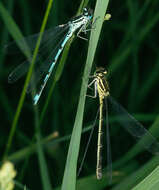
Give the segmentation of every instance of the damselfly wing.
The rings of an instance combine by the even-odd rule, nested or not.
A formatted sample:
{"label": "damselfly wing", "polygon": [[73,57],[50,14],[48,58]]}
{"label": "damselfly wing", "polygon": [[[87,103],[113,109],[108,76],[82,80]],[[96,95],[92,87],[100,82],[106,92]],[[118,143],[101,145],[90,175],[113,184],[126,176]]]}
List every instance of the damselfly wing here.
{"label": "damselfly wing", "polygon": [[[86,33],[86,29],[89,24],[91,23],[92,19],[92,12],[87,10],[85,7],[82,14],[72,19],[67,23],[56,27],[52,30],[47,31],[46,35],[44,34],[40,49],[38,55],[38,57],[35,63],[35,72],[34,72],[30,83],[28,87],[28,93],[30,90],[33,83],[34,88],[35,86],[36,92],[33,102],[35,106],[36,105],[47,82],[52,72],[63,49],[68,41],[73,35],[76,31],[78,36],[80,37],[80,33],[82,32]],[[16,68],[9,76],[8,80],[11,84],[12,83],[16,81],[20,78],[27,72],[31,62],[32,57],[29,57],[28,60],[23,63]],[[33,50],[34,44],[38,35],[34,35],[25,39],[21,39],[18,43],[24,43],[25,45],[25,40],[28,42],[28,46],[31,46],[31,50]],[[12,49],[12,44],[9,48],[8,46],[8,51]],[[24,45],[24,47],[23,51],[27,50]]]}

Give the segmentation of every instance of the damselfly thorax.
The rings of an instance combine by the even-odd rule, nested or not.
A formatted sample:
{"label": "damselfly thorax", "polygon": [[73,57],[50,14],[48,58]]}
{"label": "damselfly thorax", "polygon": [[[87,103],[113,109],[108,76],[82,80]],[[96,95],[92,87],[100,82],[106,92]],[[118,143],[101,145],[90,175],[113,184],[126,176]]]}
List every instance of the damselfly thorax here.
{"label": "damselfly thorax", "polygon": [[95,82],[96,88],[98,92],[99,98],[103,99],[109,95],[109,86],[107,81],[106,78],[107,71],[102,68],[97,68],[97,69],[94,75]]}

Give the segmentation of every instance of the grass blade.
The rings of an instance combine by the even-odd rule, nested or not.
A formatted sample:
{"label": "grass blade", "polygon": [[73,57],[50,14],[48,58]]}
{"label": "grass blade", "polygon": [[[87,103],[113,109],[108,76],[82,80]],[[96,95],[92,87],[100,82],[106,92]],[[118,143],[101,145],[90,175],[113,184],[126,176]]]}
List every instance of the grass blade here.
{"label": "grass blade", "polygon": [[134,188],[134,190],[138,190],[142,189],[147,190],[151,190],[158,189],[159,181],[159,165],[153,172],[148,175],[150,176],[148,176]]}
{"label": "grass blade", "polygon": [[[158,166],[159,162],[158,156],[156,156],[154,157],[144,165],[133,173],[134,174],[129,175],[120,183],[113,188],[111,189],[114,190],[130,190],[130,189],[134,190],[134,188],[132,188],[142,180],[146,177],[145,176],[149,175],[152,171],[154,168]],[[141,188],[140,189],[140,190],[142,189],[146,190],[150,190],[152,189]],[[151,190],[156,190],[154,189],[156,188],[153,189]],[[136,188],[135,190],[137,190]]]}
{"label": "grass blade", "polygon": [[45,158],[42,146],[40,140],[40,135],[39,132],[36,136],[37,140],[37,150],[39,162],[41,176],[43,187],[44,190],[50,190],[52,189],[51,184],[49,178],[48,171]]}
{"label": "grass blade", "polygon": [[109,1],[107,0],[98,0],[96,4],[94,15],[94,18],[99,18],[96,23],[96,27],[95,29],[91,31],[90,41],[89,42],[88,53],[84,73],[81,90],[80,95],[80,97],[78,107],[73,130],[72,134],[68,153],[67,158],[64,174],[62,185],[62,190],[69,189],[74,190],[76,186],[76,178],[77,162],[79,151],[80,142],[82,127],[84,109],[86,94],[88,81],[91,69],[93,62],[96,49],[98,41],[102,26],[107,7]]}
{"label": "grass blade", "polygon": [[[40,33],[36,44],[35,49],[33,53],[33,57],[31,63],[25,82],[21,95],[16,112],[14,118],[11,128],[11,129],[8,140],[5,151],[4,156],[4,160],[7,155],[11,146],[14,134],[15,134],[16,128],[19,118],[22,108],[26,94],[26,90],[32,75],[34,64],[35,61],[37,56],[40,44],[45,27],[47,22],[49,13],[52,5],[53,0],[49,0],[47,8],[45,14],[40,31]],[[1,3],[0,5],[2,6]],[[14,32],[14,27],[13,30]],[[11,28],[10,29],[11,31]]]}
{"label": "grass blade", "polygon": [[[19,40],[23,39],[23,36],[21,32],[16,24],[10,15],[1,2],[0,3],[0,13],[1,17],[7,28],[9,33],[10,33],[13,38],[20,49],[21,49],[25,56],[29,58],[30,56],[31,58],[29,48],[27,45],[27,42],[26,44],[24,40],[23,43]],[[25,48],[25,52],[24,50]]]}

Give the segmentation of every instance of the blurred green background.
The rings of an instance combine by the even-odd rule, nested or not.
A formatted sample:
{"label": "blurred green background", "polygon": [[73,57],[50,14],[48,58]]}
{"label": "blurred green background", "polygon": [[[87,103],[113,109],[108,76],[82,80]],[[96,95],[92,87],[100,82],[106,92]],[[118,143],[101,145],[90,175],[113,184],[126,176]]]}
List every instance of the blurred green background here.
{"label": "blurred green background", "polygon": [[[158,89],[159,75],[158,77],[159,65],[159,55],[158,57],[159,39],[158,37],[159,29],[158,25],[159,21],[159,4],[157,0],[152,1],[148,0],[142,1],[132,0],[120,1],[110,1],[108,7],[108,11],[112,16],[110,20],[104,22],[97,49],[92,74],[97,66],[104,66],[108,71],[108,77],[111,95],[133,115],[138,120],[147,128],[151,128],[151,132],[157,138],[159,135],[159,125],[158,112],[159,106]],[[38,160],[35,135],[36,131],[40,130],[41,138],[43,140],[45,159],[48,169],[48,174],[53,188],[57,188],[61,184],[63,176],[69,142],[75,118],[81,85],[84,67],[86,59],[88,44],[86,41],[76,38],[71,46],[61,78],[56,84],[44,117],[40,120],[49,91],[55,76],[51,77],[45,89],[39,102],[38,109],[35,111],[32,101],[31,95],[27,95],[10,149],[8,157],[15,165],[17,172],[16,182],[18,184],[15,189],[22,189],[19,184],[26,185],[30,189],[43,189],[41,177],[43,175],[40,163]],[[110,132],[112,152],[113,170],[113,184],[107,189],[130,189],[143,179],[147,175],[158,165],[159,160],[143,149],[139,152],[137,147],[135,146],[136,142],[116,121],[114,123],[110,114]],[[21,54],[5,54],[4,46],[13,40],[9,34],[7,29],[0,14],[0,105],[0,137],[1,159],[6,148],[6,144],[23,86],[25,77],[12,85],[8,83],[8,74],[26,58]],[[32,1],[22,0],[18,1],[10,0],[6,1],[2,0],[3,5],[16,23],[24,36],[39,32],[48,1]],[[77,180],[77,189],[106,189],[108,182],[104,172],[104,180],[98,181],[95,177],[96,159],[97,127],[96,127],[81,173]],[[80,5],[81,1],[65,1],[59,0],[53,2],[46,29],[47,28],[68,22],[76,13]],[[86,98],[83,127],[92,127],[98,108],[98,99],[94,99]],[[90,128],[88,131],[82,135],[78,167],[79,168],[89,136]],[[103,152],[103,167],[106,168],[106,147]],[[93,9],[96,1],[90,1],[87,6]],[[43,122],[38,123],[38,129],[37,128],[37,119]],[[106,137],[104,141],[106,144]]]}

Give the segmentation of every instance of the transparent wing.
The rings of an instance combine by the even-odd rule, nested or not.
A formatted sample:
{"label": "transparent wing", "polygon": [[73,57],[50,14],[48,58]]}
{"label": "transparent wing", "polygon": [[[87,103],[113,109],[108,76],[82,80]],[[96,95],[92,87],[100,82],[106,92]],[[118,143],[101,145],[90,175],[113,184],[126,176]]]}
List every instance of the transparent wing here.
{"label": "transparent wing", "polygon": [[105,98],[106,115],[106,136],[107,152],[107,172],[109,183],[110,185],[112,182],[112,164],[111,149],[110,136],[109,127],[108,112],[108,105],[107,98]]}
{"label": "transparent wing", "polygon": [[25,74],[27,73],[25,72],[27,72],[30,65],[31,59],[30,61],[28,60],[24,62],[18,66],[9,74],[8,79],[8,83],[14,83],[15,82]]}
{"label": "transparent wing", "polygon": [[77,175],[78,176],[79,176],[83,166],[86,156],[90,143],[94,130],[96,123],[99,113],[99,108],[97,113],[93,124],[92,127],[89,137],[86,147],[84,153],[83,158],[80,165]]}
{"label": "transparent wing", "polygon": [[[50,38],[53,42],[57,37],[58,36],[64,31],[62,30],[64,30],[68,28],[68,25],[66,24],[62,24],[64,25],[58,25],[60,26],[53,27],[47,30],[43,33],[43,36],[41,41],[41,45],[42,47],[44,43],[45,45],[49,40],[50,42]],[[26,48],[25,44],[26,42],[29,47],[30,51],[33,51],[35,47],[37,40],[39,36],[39,33],[35,33],[37,34],[30,35],[27,37],[25,37],[21,39],[18,40],[19,44],[20,44],[24,47],[23,51],[27,50],[24,48]],[[5,45],[4,49],[5,47],[5,52],[9,54],[13,54],[21,52],[20,51],[19,47],[18,47],[16,42],[13,41],[6,45]]]}
{"label": "transparent wing", "polygon": [[119,122],[132,136],[136,138],[136,140],[141,140],[140,142],[143,147],[144,147],[150,152],[154,154],[159,154],[159,143],[156,138],[153,137],[149,131],[145,129],[141,123],[140,123],[131,115],[118,103],[111,97],[109,95],[108,99],[113,112],[117,115],[117,118]]}
{"label": "transparent wing", "polygon": [[[34,71],[34,77],[35,83],[40,80],[44,72],[46,72],[49,67],[51,63],[50,59],[52,59],[53,61],[54,56],[58,50],[60,43],[64,37],[68,30],[68,26],[67,25],[63,25],[54,28],[52,32],[51,29],[44,34],[44,37],[40,46],[39,51],[37,58],[35,62]],[[15,82],[24,75],[28,71],[31,61],[31,56],[29,59],[25,61],[16,68],[11,72],[8,78],[8,82],[10,83],[14,83]],[[26,38],[26,40],[29,45],[31,45],[31,49],[33,50],[35,46],[32,44],[36,43],[36,41],[38,36],[37,34]],[[13,44],[13,47],[14,47],[15,44]],[[12,45],[10,46],[11,48],[12,46]]]}

